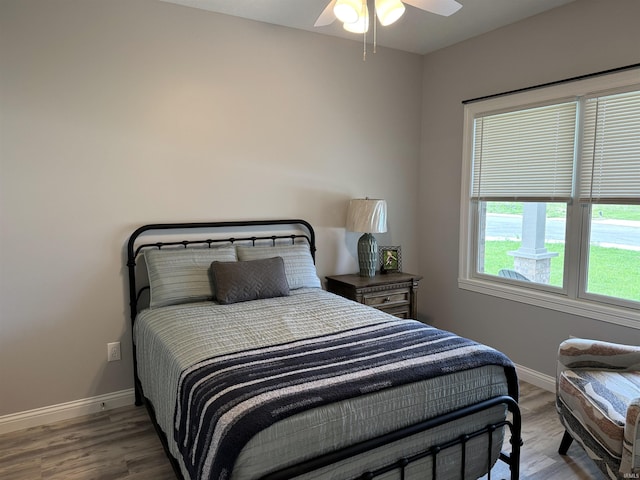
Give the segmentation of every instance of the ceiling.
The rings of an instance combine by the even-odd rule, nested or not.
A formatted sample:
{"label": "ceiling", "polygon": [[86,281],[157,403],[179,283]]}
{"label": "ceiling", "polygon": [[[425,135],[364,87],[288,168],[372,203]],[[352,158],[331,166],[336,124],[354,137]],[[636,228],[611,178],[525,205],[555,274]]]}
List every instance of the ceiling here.
{"label": "ceiling", "polygon": [[[419,54],[426,54],[459,42],[571,2],[576,0],[457,0],[464,6],[450,17],[444,17],[423,11],[406,4],[406,13],[394,24],[385,28],[378,26],[377,39],[378,45]],[[300,29],[322,34],[358,40],[363,38],[356,34],[346,32],[337,21],[330,25],[322,27],[314,27],[314,23],[330,0],[161,0],[167,2],[234,16]],[[369,42],[373,34],[370,29]]]}

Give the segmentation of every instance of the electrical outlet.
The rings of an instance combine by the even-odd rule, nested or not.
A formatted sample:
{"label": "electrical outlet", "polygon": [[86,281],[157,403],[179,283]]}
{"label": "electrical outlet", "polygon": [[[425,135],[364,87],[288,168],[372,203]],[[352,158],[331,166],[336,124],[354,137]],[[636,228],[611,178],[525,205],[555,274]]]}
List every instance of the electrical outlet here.
{"label": "electrical outlet", "polygon": [[107,356],[108,362],[117,361],[121,360],[121,355],[120,342],[113,342],[107,344],[108,358]]}

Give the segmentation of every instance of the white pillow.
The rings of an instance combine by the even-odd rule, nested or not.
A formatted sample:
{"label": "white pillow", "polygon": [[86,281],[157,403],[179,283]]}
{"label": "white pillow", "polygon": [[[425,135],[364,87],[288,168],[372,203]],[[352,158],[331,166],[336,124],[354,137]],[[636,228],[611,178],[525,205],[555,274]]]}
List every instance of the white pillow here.
{"label": "white pillow", "polygon": [[210,266],[213,261],[237,261],[235,245],[210,248],[169,248],[145,250],[144,254],[150,283],[150,308],[155,308],[170,305],[212,300],[214,296],[214,290],[210,270]]}
{"label": "white pillow", "polygon": [[321,282],[317,275],[316,269],[311,255],[309,246],[306,244],[296,244],[294,245],[258,246],[237,246],[237,252],[238,260],[242,261],[262,259],[270,258],[278,256],[283,258],[286,277],[291,290],[307,287],[308,288],[321,288]]}

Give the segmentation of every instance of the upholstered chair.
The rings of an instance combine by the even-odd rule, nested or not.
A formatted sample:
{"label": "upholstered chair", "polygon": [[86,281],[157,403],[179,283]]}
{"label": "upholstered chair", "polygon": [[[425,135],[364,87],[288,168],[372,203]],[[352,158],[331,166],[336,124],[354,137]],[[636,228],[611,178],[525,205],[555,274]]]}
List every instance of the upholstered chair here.
{"label": "upholstered chair", "polygon": [[640,478],[640,346],[631,346],[592,340],[571,338],[559,346],[556,386],[556,406],[565,431],[559,450],[560,455],[566,455],[573,440],[581,445],[607,478],[616,479]]}

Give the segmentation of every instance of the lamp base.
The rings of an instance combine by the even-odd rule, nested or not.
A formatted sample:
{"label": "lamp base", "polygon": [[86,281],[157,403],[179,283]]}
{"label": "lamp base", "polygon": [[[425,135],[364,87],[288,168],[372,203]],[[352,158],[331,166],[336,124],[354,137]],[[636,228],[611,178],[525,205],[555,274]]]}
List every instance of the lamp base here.
{"label": "lamp base", "polygon": [[374,236],[369,233],[364,233],[358,241],[358,258],[359,262],[360,276],[367,277],[373,277],[375,276],[378,259],[378,253],[377,242]]}

